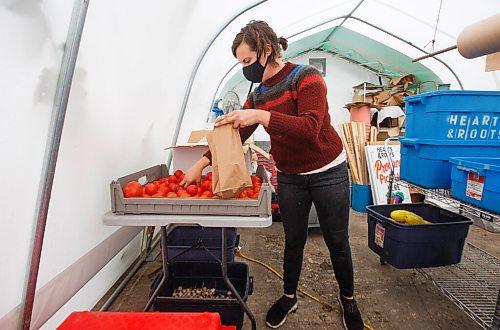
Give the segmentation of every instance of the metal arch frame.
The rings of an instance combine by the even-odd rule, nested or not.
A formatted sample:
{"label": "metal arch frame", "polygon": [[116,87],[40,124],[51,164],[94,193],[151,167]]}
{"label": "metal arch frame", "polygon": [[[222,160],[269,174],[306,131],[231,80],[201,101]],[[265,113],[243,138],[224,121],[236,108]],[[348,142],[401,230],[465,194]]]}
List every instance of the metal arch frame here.
{"label": "metal arch frame", "polygon": [[[196,63],[192,71],[184,96],[183,101],[172,140],[171,145],[175,145],[177,142],[184,116],[186,108],[194,81],[195,77],[203,59],[213,43],[229,24],[231,24],[233,21],[244,13],[254,8],[267,1],[268,0],[260,0],[249,6],[245,8],[241,11],[232,16],[225,24],[223,24],[207,44],[198,58]],[[170,166],[172,159],[172,152],[173,151],[169,150],[167,158],[167,165]]]}
{"label": "metal arch frame", "polygon": [[[318,24],[296,33],[289,36],[286,38],[292,38],[296,36],[321,26],[340,19],[344,19],[343,23],[349,19],[353,19],[361,22],[369,26],[387,34],[396,39],[426,54],[430,54],[423,49],[415,45],[411,42],[393,33],[379,27],[371,23],[357,17],[350,15],[343,15],[330,19]],[[458,76],[452,68],[444,61],[436,57],[432,57],[434,59],[442,64],[450,71],[457,81],[459,85],[461,90],[464,90],[463,84]],[[239,64],[235,63],[224,75],[220,81],[214,93],[211,104],[213,104],[213,100],[214,101],[222,83],[233,69]]]}
{"label": "metal arch frame", "polygon": [[[36,231],[33,235],[34,241],[31,248],[32,252],[30,270],[27,276],[26,286],[22,303],[23,309],[20,315],[22,317],[20,326],[24,329],[29,329],[30,326],[37,280],[46,222],[51,193],[66,110],[75,66],[89,2],[89,0],[81,0],[75,3],[68,33],[66,49],[61,68],[54,107],[54,113],[51,132],[48,138],[48,146],[45,157],[40,188],[36,224]],[[204,57],[215,40],[225,29],[230,23],[247,11],[254,8],[268,0],[260,0],[236,14],[223,25],[211,39],[199,57],[193,69],[184,97],[180,115],[177,122],[172,144],[176,143],[184,116],[191,89],[198,70]],[[429,55],[429,53],[408,41],[373,24],[351,15],[361,4],[363,0],[348,14],[331,19],[292,35],[288,37],[290,38],[338,19],[344,19],[343,24],[347,19],[352,18],[383,32]],[[463,85],[458,77],[448,64],[438,58],[433,58],[442,63],[452,73],[463,91]],[[212,104],[223,80],[236,67],[237,63],[228,70],[219,83],[212,99]],[[171,163],[173,153],[169,152],[167,164]]]}
{"label": "metal arch frame", "polygon": [[54,100],[53,111],[46,148],[37,201],[36,219],[34,221],[34,231],[32,235],[32,244],[30,248],[31,255],[29,267],[29,271],[26,275],[25,287],[21,304],[20,321],[18,327],[26,330],[30,329],[42,250],[43,243],[51,195],[59,150],[70,91],[84,25],[89,4],[89,0],[76,0],[74,5],[66,39],[65,47]]}
{"label": "metal arch frame", "polygon": [[[402,38],[393,33],[379,27],[362,19],[352,16],[351,18],[359,21],[363,23],[381,31],[409,45],[426,54],[430,53],[426,51],[425,50]],[[436,57],[432,57],[436,60],[442,64],[450,71],[457,81],[462,91],[463,90],[464,90],[463,84],[462,83],[458,76],[450,66],[444,61]]]}

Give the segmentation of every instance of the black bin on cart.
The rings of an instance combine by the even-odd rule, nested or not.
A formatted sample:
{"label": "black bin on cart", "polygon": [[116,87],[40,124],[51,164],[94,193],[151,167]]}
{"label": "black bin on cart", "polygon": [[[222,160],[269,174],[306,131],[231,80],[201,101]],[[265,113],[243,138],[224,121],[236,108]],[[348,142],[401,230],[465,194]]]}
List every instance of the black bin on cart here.
{"label": "black bin on cart", "polygon": [[[370,249],[380,256],[381,260],[399,269],[435,267],[459,263],[461,259],[466,237],[472,221],[466,217],[432,205],[420,203],[414,204],[399,204],[367,206],[368,236],[368,245]],[[414,225],[400,224],[390,219],[390,213],[394,210],[406,210],[417,214],[432,223],[428,224]]]}
{"label": "black bin on cart", "polygon": [[[168,279],[160,289],[157,297],[153,303],[153,307],[155,311],[168,312],[219,312],[221,319],[222,325],[235,325],[239,329],[243,326],[244,311],[236,299],[198,298],[186,298],[172,297],[174,290],[180,286],[184,288],[200,288],[204,286],[208,288],[215,288],[217,293],[226,294],[228,290],[222,277],[221,264],[213,262],[184,262],[175,262],[168,265],[169,274]],[[228,277],[243,300],[246,301],[249,295],[253,294],[253,278],[249,276],[249,269],[247,263],[237,262],[231,262],[227,264]]]}

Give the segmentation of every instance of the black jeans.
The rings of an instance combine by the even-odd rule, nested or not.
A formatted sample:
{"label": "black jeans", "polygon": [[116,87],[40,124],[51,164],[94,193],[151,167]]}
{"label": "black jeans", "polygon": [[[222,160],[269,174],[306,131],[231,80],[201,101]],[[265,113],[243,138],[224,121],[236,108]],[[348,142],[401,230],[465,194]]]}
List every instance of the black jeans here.
{"label": "black jeans", "polygon": [[352,258],[348,238],[348,231],[350,196],[350,186],[346,164],[345,162],[337,166],[320,173],[305,175],[297,175],[278,172],[278,192],[280,211],[285,233],[284,267],[284,294],[295,294],[297,288],[302,266],[304,246],[307,240],[308,228],[308,218],[312,203],[314,203],[325,242],[328,247],[333,268],[339,287],[340,293],[344,296],[349,297],[353,296],[354,288]]}

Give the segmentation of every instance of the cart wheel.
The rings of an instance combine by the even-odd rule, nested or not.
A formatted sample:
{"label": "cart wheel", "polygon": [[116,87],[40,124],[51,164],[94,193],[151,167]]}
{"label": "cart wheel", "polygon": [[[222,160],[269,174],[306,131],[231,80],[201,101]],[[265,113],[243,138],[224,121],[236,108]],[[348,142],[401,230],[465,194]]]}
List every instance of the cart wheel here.
{"label": "cart wheel", "polygon": [[386,265],[387,264],[385,260],[386,259],[382,259],[384,258],[380,256],[379,260],[381,265]]}

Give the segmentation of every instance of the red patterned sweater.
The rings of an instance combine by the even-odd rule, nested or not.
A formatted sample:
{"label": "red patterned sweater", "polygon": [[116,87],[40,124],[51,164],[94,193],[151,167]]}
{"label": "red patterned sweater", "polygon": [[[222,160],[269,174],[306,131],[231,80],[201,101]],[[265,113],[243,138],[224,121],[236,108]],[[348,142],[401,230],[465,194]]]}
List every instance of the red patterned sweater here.
{"label": "red patterned sweater", "polygon": [[[271,142],[271,152],[279,170],[291,174],[308,172],[322,167],[332,162],[341,152],[343,148],[341,140],[331,123],[326,96],[327,91],[325,82],[318,70],[312,66],[300,65],[287,62],[283,68],[275,75],[259,85],[249,96],[244,106],[245,109],[259,109],[271,112],[269,124],[266,130],[270,136]],[[241,140],[245,141],[251,136],[257,127],[256,125],[240,129]],[[211,155],[208,151],[205,156],[211,159]]]}

